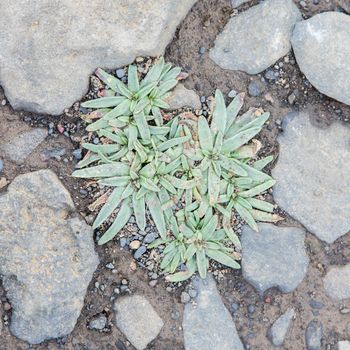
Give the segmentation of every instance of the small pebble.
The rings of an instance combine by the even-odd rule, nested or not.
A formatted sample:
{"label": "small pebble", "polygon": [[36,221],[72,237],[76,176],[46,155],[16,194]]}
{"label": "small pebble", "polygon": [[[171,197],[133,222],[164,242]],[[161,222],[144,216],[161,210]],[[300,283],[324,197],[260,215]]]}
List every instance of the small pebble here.
{"label": "small pebble", "polygon": [[141,243],[141,242],[137,240],[133,240],[135,241],[132,241],[129,245],[130,248],[134,250],[136,250],[140,247]]}
{"label": "small pebble", "polygon": [[4,164],[3,160],[0,159],[0,174],[2,172],[4,168]]}
{"label": "small pebble", "polygon": [[313,4],[316,5],[320,4],[319,3],[319,0],[313,0]]}
{"label": "small pebble", "polygon": [[143,245],[139,247],[134,254],[134,257],[136,260],[140,258],[146,251],[147,250],[145,246]]}
{"label": "small pebble", "polygon": [[1,103],[3,107],[4,106],[5,106],[7,102],[6,101],[4,98]]}
{"label": "small pebble", "polygon": [[82,159],[82,150],[80,149],[75,149],[72,153],[73,157],[78,161]]}
{"label": "small pebble", "polygon": [[248,311],[251,315],[252,314],[254,313],[256,309],[254,305],[250,304],[249,306],[248,304]]}
{"label": "small pebble", "polygon": [[143,241],[144,243],[148,244],[153,242],[156,238],[156,234],[153,232],[149,233],[145,236],[145,237]]}
{"label": "small pebble", "polygon": [[117,77],[120,79],[124,77],[125,76],[125,72],[124,69],[117,69],[116,72]]}
{"label": "small pebble", "polygon": [[155,279],[156,280],[152,280],[149,282],[149,286],[154,287],[155,287],[158,281]]}
{"label": "small pebble", "polygon": [[125,279],[122,279],[121,283],[123,284],[121,285],[127,285],[128,283],[129,282]]}
{"label": "small pebble", "polygon": [[108,263],[106,266],[106,268],[111,269],[111,270],[114,269],[114,265],[112,263]]}
{"label": "small pebble", "polygon": [[199,54],[203,55],[206,51],[206,48],[204,47],[200,47],[199,52]]}
{"label": "small pebble", "polygon": [[269,69],[265,74],[266,75],[264,75],[266,79],[271,80],[275,80],[276,78],[275,74],[273,70]]}
{"label": "small pebble", "polygon": [[239,304],[237,303],[232,303],[231,306],[231,310],[234,314],[239,308]]}
{"label": "small pebble", "polygon": [[96,330],[100,330],[104,329],[107,323],[107,319],[105,315],[101,314],[102,315],[95,316],[89,323],[89,328],[92,329]]}
{"label": "small pebble", "polygon": [[261,86],[258,81],[253,81],[249,84],[248,89],[248,91],[250,96],[256,97],[260,96],[261,92]]}
{"label": "small pebble", "polygon": [[181,303],[184,303],[182,304],[188,303],[191,299],[190,295],[186,292],[182,292],[181,295]]}
{"label": "small pebble", "polygon": [[230,98],[234,98],[237,94],[238,93],[234,90],[230,90],[229,94],[228,92],[228,97]]}
{"label": "small pebble", "polygon": [[201,96],[200,99],[201,103],[204,103],[206,101],[206,97],[205,96]]}
{"label": "small pebble", "polygon": [[342,308],[340,311],[341,314],[349,314],[350,312],[350,308]]}
{"label": "small pebble", "polygon": [[128,243],[128,239],[124,237],[120,238],[120,245],[122,248],[126,246]]}
{"label": "small pebble", "polygon": [[313,299],[311,299],[309,303],[309,304],[311,307],[311,308],[319,310],[320,309],[324,308],[325,306],[324,304]]}

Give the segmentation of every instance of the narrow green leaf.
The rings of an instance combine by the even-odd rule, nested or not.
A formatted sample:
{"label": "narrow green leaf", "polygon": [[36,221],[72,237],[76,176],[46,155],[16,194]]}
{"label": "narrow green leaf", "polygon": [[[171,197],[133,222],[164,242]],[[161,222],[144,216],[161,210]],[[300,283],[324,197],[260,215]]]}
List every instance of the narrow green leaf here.
{"label": "narrow green leaf", "polygon": [[252,197],[272,187],[276,182],[275,180],[269,180],[259,185],[254,187],[249,190],[238,193],[242,197],[248,198],[246,197]]}
{"label": "narrow green leaf", "polygon": [[142,186],[150,191],[156,192],[160,191],[160,189],[152,180],[142,176],[141,175],[139,180],[141,185]]}
{"label": "narrow green leaf", "polygon": [[257,209],[259,209],[263,211],[272,213],[274,209],[274,205],[268,202],[261,200],[260,200],[253,198],[247,198],[247,200],[251,205],[253,207]]}
{"label": "narrow green leaf", "polygon": [[224,98],[220,90],[217,89],[215,93],[215,107],[213,113],[211,124],[211,129],[214,133],[221,132],[222,135],[224,135],[226,127],[227,119],[226,107],[225,103]]}
{"label": "narrow green leaf", "polygon": [[234,269],[240,269],[240,264],[235,261],[232,257],[218,250],[208,249],[206,251],[207,256],[224,265],[230,267]]}
{"label": "narrow green leaf", "polygon": [[85,178],[96,178],[116,176],[123,176],[128,175],[129,166],[127,164],[123,163],[116,163],[112,164],[104,164],[95,166],[90,168],[77,170],[73,172],[72,176],[74,177]]}
{"label": "narrow green leaf", "polygon": [[215,214],[210,220],[201,230],[203,239],[208,240],[209,240],[212,238],[217,226],[218,222],[218,218]]}
{"label": "narrow green leaf", "polygon": [[226,131],[229,129],[235,120],[240,110],[243,105],[244,97],[244,93],[241,93],[237,95],[228,106],[227,109],[227,116]]}
{"label": "narrow green leaf", "polygon": [[189,140],[189,137],[187,136],[182,136],[184,137],[179,137],[171,139],[168,140],[159,145],[158,148],[159,151],[164,151],[172,147],[174,147],[180,145]]}
{"label": "narrow green leaf", "polygon": [[200,116],[198,120],[198,132],[199,140],[202,150],[207,151],[212,151],[213,149],[213,139],[211,131],[208,123],[205,117],[204,116]]}
{"label": "narrow green leaf", "polygon": [[82,103],[81,106],[85,108],[106,108],[118,106],[119,104],[125,100],[125,97],[121,96],[114,96],[112,97],[103,97],[92,100],[87,101]]}
{"label": "narrow green leaf", "polygon": [[214,169],[210,166],[208,169],[208,189],[209,201],[210,205],[214,205],[217,201],[219,195],[220,189],[220,177],[218,177]]}
{"label": "narrow green leaf", "polygon": [[197,250],[196,254],[196,258],[197,266],[199,274],[202,279],[205,279],[207,274],[207,265],[208,263],[206,255],[204,250],[202,248],[201,250]]}
{"label": "narrow green leaf", "polygon": [[234,205],[234,207],[235,209],[243,220],[255,231],[258,232],[258,227],[252,215],[249,211],[249,210],[242,206],[237,202],[235,200]]}
{"label": "narrow green leaf", "polygon": [[145,115],[142,110],[142,112],[135,114],[134,115],[134,119],[137,125],[138,130],[141,137],[144,141],[146,141],[150,140],[150,131]]}
{"label": "narrow green leaf", "polygon": [[258,170],[262,170],[264,168],[273,160],[273,156],[271,155],[257,161],[253,164],[253,167]]}
{"label": "narrow green leaf", "polygon": [[115,177],[111,177],[102,179],[97,182],[102,185],[115,187],[126,186],[130,181],[130,177],[128,176],[119,176]]}
{"label": "narrow green leaf", "polygon": [[138,198],[137,199],[137,194],[136,190],[133,194],[132,200],[134,213],[138,227],[140,230],[144,230],[146,226],[145,206],[145,202],[144,197]]}
{"label": "narrow green leaf", "polygon": [[166,237],[166,227],[162,209],[161,208],[161,204],[158,197],[156,193],[150,192],[146,195],[146,202],[149,209],[152,217],[158,230],[161,237],[164,238]]}
{"label": "narrow green leaf", "polygon": [[253,209],[252,211],[252,215],[256,220],[266,222],[272,222],[274,223],[283,220],[283,218],[277,214],[267,213],[263,211]]}
{"label": "narrow green leaf", "polygon": [[256,135],[260,132],[261,129],[259,127],[255,127],[238,133],[234,136],[228,139],[225,139],[222,146],[222,150],[225,152],[232,152],[240,147],[249,141]]}
{"label": "narrow green leaf", "polygon": [[130,218],[132,214],[132,210],[130,206],[130,199],[126,200],[124,200],[120,209],[113,223],[110,227],[100,239],[98,242],[99,246],[106,243],[115,237],[116,234],[123,228]]}
{"label": "narrow green leaf", "polygon": [[129,65],[128,70],[128,89],[132,92],[134,93],[138,91],[139,89],[139,81],[138,77],[137,68],[135,65]]}
{"label": "narrow green leaf", "polygon": [[111,193],[106,202],[99,212],[93,224],[93,229],[95,229],[101,225],[113,212],[121,202],[121,197],[125,187],[118,187]]}

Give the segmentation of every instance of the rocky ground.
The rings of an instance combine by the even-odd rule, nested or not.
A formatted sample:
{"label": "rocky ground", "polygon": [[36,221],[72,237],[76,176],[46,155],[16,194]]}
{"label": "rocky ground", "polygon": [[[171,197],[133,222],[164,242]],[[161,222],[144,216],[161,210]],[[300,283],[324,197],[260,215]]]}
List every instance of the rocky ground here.
{"label": "rocky ground", "polygon": [[[213,266],[211,276],[204,282],[197,279],[178,285],[166,284],[157,267],[157,260],[146,251],[146,245],[154,239],[154,227],[150,224],[144,232],[138,232],[132,219],[118,238],[104,246],[93,246],[90,225],[96,213],[90,205],[99,194],[94,184],[72,178],[71,174],[81,157],[80,142],[86,135],[78,102],[58,116],[43,115],[43,112],[58,113],[84,93],[88,74],[97,64],[113,68],[107,55],[102,62],[98,44],[73,63],[71,71],[52,71],[62,80],[42,77],[39,85],[26,80],[26,74],[38,74],[35,66],[29,73],[18,62],[17,81],[10,74],[11,66],[0,72],[0,80],[10,100],[0,90],[0,271],[2,283],[0,290],[0,350],[38,349],[117,350],[134,349],[176,350],[237,349],[267,350],[277,347],[290,350],[347,350],[350,346],[350,192],[350,150],[349,21],[350,7],[347,0],[315,0],[295,1],[269,0],[258,6],[258,0],[199,0],[185,17],[192,3],[186,0],[186,8],[178,9],[179,21],[184,17],[165,53],[166,60],[182,67],[189,74],[182,84],[197,94],[179,90],[174,108],[190,105],[205,116],[208,97],[219,87],[229,102],[238,92],[246,92],[244,110],[258,106],[271,113],[271,120],[258,137],[264,145],[260,153],[275,155],[275,160],[269,170],[277,181],[272,195],[285,219],[280,225],[261,224],[258,234],[245,227],[241,231],[243,255],[241,272]],[[115,45],[109,55],[120,55],[127,43]],[[102,86],[92,77],[89,93],[94,93]],[[50,99],[46,102],[38,92],[46,88]],[[11,2],[5,1],[0,7],[11,13]],[[38,112],[14,111],[9,101],[15,106]],[[76,84],[77,67],[82,67],[82,78]],[[59,99],[53,97],[60,86],[65,88]],[[151,43],[146,55],[158,54]],[[131,51],[130,57],[144,53],[141,49]],[[165,47],[170,38],[165,35],[160,44]],[[14,49],[4,46],[4,58]],[[164,14],[164,21],[159,24],[160,31],[169,20]],[[147,67],[148,59],[140,60],[139,66]],[[127,63],[129,58],[121,57],[119,65]],[[16,57],[26,57],[24,48]],[[116,74],[122,78],[125,71],[119,69]],[[322,17],[316,15],[327,11],[333,12]],[[112,30],[107,23],[105,28],[107,35]],[[143,39],[136,33],[138,46]],[[18,87],[23,95],[15,96]],[[258,38],[251,33],[259,29]],[[7,14],[3,10],[0,19]]]}

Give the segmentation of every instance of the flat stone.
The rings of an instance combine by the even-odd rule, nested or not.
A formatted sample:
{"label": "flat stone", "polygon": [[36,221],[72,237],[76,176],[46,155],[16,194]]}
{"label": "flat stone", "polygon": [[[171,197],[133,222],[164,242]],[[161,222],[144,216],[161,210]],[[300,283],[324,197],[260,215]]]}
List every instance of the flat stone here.
{"label": "flat stone", "polygon": [[14,336],[33,344],[37,344],[48,339],[66,336],[72,331],[82,308],[87,287],[98,264],[98,257],[94,250],[93,233],[92,229],[79,217],[69,193],[64,187],[55,174],[49,170],[42,170],[35,172],[29,173],[16,177],[9,186],[7,192],[0,196],[0,272],[2,276],[3,286],[7,293],[7,297],[12,305],[12,313],[10,329]]}
{"label": "flat stone", "polygon": [[252,0],[231,0],[231,6],[234,8],[236,8],[244,4],[249,2],[250,1]]}
{"label": "flat stone", "polygon": [[286,336],[292,320],[295,316],[295,313],[293,309],[288,309],[286,312],[277,319],[269,330],[268,333],[268,337],[273,345],[277,347],[279,347],[283,345]]}
{"label": "flat stone", "polygon": [[331,268],[324,278],[323,283],[324,281],[324,287],[328,296],[335,300],[350,299],[350,264],[343,266],[335,266]]}
{"label": "flat stone", "polygon": [[222,68],[232,70],[240,70],[252,74],[256,74],[263,71],[289,52],[291,47],[290,39],[295,23],[302,18],[298,9],[294,4],[292,0],[267,0],[260,4],[252,7],[240,14],[231,18],[222,32],[218,36],[215,41],[215,45],[210,54],[210,58]]}
{"label": "flat stone", "polygon": [[280,152],[277,164],[272,171],[272,175],[277,181],[273,191],[275,202],[320,239],[332,244],[336,239],[350,231],[350,192],[344,189],[350,188],[349,166],[350,162],[350,129],[336,121],[329,128],[319,128],[311,124],[307,113],[293,114],[290,119],[285,119],[284,132],[279,135]]}
{"label": "flat stone", "polygon": [[185,349],[190,350],[243,350],[244,348],[238,335],[235,325],[229,312],[225,307],[222,301],[214,280],[209,274],[205,281],[197,277],[193,281],[193,286],[197,291],[197,296],[194,303],[187,303],[185,306],[182,326],[183,326]]}
{"label": "flat stone", "polygon": [[11,105],[16,109],[23,109],[39,113],[60,114],[86,93],[89,85],[89,75],[98,67],[113,69],[130,63],[138,56],[157,56],[164,53],[165,48],[172,38],[178,25],[186,15],[196,0],[171,1],[167,0],[98,0],[82,3],[78,1],[67,0],[51,2],[49,7],[46,0],[37,0],[34,5],[26,0],[1,0],[0,5],[1,20],[0,25],[0,45],[1,49],[0,68],[0,82]]}
{"label": "flat stone", "polygon": [[293,50],[300,69],[315,88],[326,95],[344,103],[350,105],[350,37],[349,33],[350,23],[350,16],[339,12],[325,12],[316,15],[305,21],[299,22],[295,27],[292,37]]}
{"label": "flat stone", "polygon": [[339,342],[338,342],[337,346],[337,350],[350,350],[350,342],[348,341],[341,341]]}
{"label": "flat stone", "polygon": [[12,139],[7,142],[4,139],[0,145],[0,153],[4,155],[10,159],[18,164],[22,164],[25,160],[44,140],[48,134],[47,130],[40,128],[36,128],[22,133],[20,133]]}
{"label": "flat stone", "polygon": [[303,230],[295,227],[279,227],[272,224],[265,223],[258,225],[260,232],[256,232],[244,225],[241,238],[242,246],[242,270],[244,278],[255,287],[258,292],[262,295],[266,290],[273,287],[277,287],[284,293],[292,292],[302,281],[307,271],[309,260],[305,250],[304,242],[305,234]]}
{"label": "flat stone", "polygon": [[170,94],[166,101],[169,105],[169,110],[179,109],[183,107],[190,107],[195,109],[199,109],[201,108],[201,104],[199,96],[197,95],[195,91],[188,89],[184,86],[182,84],[178,84],[175,88]]}
{"label": "flat stone", "polygon": [[142,350],[146,348],[149,343],[157,337],[164,324],[162,320],[147,299],[142,296],[136,295],[125,297],[116,300],[114,305],[116,324],[119,329],[137,350]]}
{"label": "flat stone", "polygon": [[308,325],[305,334],[305,338],[307,349],[308,350],[321,350],[321,342],[323,334],[323,327],[321,323],[317,321],[313,320]]}

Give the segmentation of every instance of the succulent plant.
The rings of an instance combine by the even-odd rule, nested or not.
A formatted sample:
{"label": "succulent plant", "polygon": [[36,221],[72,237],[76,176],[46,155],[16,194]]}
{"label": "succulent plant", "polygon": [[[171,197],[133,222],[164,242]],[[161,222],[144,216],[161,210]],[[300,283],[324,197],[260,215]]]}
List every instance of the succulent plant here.
{"label": "succulent plant", "polygon": [[[161,268],[170,274],[169,281],[179,281],[191,277],[196,271],[205,279],[210,258],[232,268],[238,268],[240,241],[231,224],[234,211],[254,230],[258,229],[256,221],[276,222],[281,219],[274,211],[274,205],[264,201],[261,194],[273,186],[275,181],[261,170],[273,160],[272,156],[257,160],[257,153],[261,146],[260,142],[251,139],[258,134],[270,115],[252,108],[238,118],[244,95],[239,93],[227,107],[220,91],[216,91],[211,120],[193,115],[177,116],[164,124],[161,110],[168,107],[164,100],[168,93],[176,84],[180,69],[172,67],[161,58],[150,70],[143,80],[139,81],[136,65],[129,66],[127,84],[100,69],[96,71],[97,76],[110,88],[100,98],[82,103],[83,107],[95,109],[87,120],[96,120],[87,126],[88,131],[97,133],[102,144],[83,143],[88,154],[78,164],[79,169],[72,173],[74,177],[95,179],[100,186],[108,187],[109,196],[96,217],[93,227],[97,228],[112,217],[113,221],[98,243],[103,244],[112,239],[134,215],[140,231],[145,229],[147,207],[161,237],[148,248],[164,243],[165,247]],[[175,272],[183,263],[186,267],[185,271]]]}
{"label": "succulent plant", "polygon": [[[190,278],[197,270],[201,278],[206,278],[208,266],[209,268],[209,260],[212,259],[224,265],[238,270],[240,266],[236,260],[240,260],[240,254],[236,253],[233,248],[229,248],[223,243],[226,235],[223,229],[218,229],[218,216],[213,214],[210,209],[203,218],[199,217],[198,209],[179,216],[183,218],[176,220],[172,220],[171,227],[172,237],[165,240],[161,239],[154,242],[151,247],[156,247],[161,244],[165,244],[164,257],[161,263],[160,267],[173,275],[167,276],[167,280],[173,282],[181,281]],[[173,274],[179,265],[186,263],[186,270]]]}

